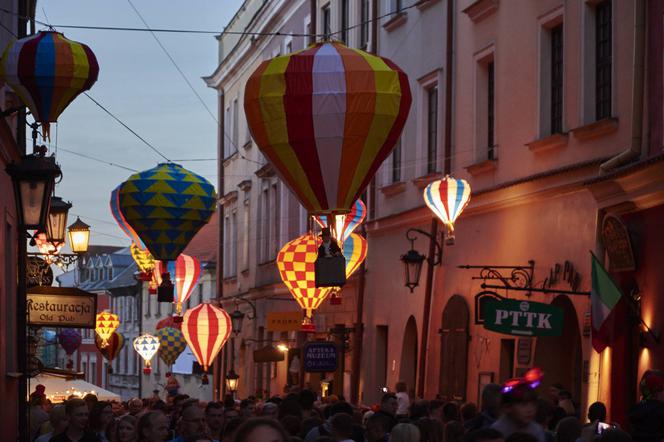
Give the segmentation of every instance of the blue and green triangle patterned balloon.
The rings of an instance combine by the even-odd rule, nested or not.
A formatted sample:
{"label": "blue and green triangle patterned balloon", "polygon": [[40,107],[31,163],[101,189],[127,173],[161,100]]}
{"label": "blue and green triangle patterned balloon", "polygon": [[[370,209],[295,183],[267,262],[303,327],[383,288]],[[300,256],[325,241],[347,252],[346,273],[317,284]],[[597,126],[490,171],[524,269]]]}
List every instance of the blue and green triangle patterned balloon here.
{"label": "blue and green triangle patterned balloon", "polygon": [[119,204],[126,221],[136,232],[155,259],[164,261],[175,260],[185,248],[194,236],[210,219],[215,210],[217,199],[214,186],[204,178],[174,163],[162,163],[153,168],[130,176],[128,180],[121,184],[119,190]]}

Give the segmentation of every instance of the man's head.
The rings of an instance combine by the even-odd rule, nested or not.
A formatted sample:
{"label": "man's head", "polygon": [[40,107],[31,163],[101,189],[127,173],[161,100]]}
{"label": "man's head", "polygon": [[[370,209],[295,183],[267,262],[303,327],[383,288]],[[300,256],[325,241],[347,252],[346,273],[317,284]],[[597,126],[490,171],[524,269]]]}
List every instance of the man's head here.
{"label": "man's head", "polygon": [[247,418],[252,417],[255,415],[256,409],[256,405],[254,401],[249,399],[243,399],[240,404],[240,412],[241,416]]}
{"label": "man's head", "polygon": [[537,393],[527,384],[521,383],[516,385],[508,391],[504,391],[502,395],[503,409],[506,415],[518,426],[526,426],[535,419],[537,408],[536,402],[537,400]]}
{"label": "man's head", "polygon": [[143,403],[141,399],[136,397],[130,400],[128,404],[129,414],[134,415],[134,416],[141,412],[143,408]]}
{"label": "man's head", "polygon": [[184,438],[199,434],[206,432],[206,425],[205,414],[203,410],[199,405],[195,398],[184,403],[182,407],[181,417],[179,423],[178,434]]}
{"label": "man's head", "polygon": [[303,410],[312,410],[316,399],[316,395],[313,391],[306,389],[303,390],[298,394],[300,405]]}
{"label": "man's head", "polygon": [[497,417],[499,413],[501,405],[501,386],[494,383],[490,383],[485,386],[482,391],[481,404],[481,410],[488,413],[493,416]]}
{"label": "man's head", "polygon": [[219,433],[223,430],[224,420],[224,410],[222,405],[218,402],[209,402],[205,409],[205,416],[206,422],[211,431],[215,433]]}
{"label": "man's head", "polygon": [[85,430],[88,424],[89,414],[89,410],[85,401],[81,399],[71,399],[65,402],[65,410],[69,428],[80,431]]}
{"label": "man's head", "polygon": [[329,227],[326,227],[322,229],[321,233],[321,237],[324,243],[325,242],[329,242],[331,238],[331,233]]}
{"label": "man's head", "polygon": [[595,402],[589,406],[588,413],[588,420],[591,422],[599,421],[605,423],[607,414],[606,406],[601,402]]}
{"label": "man's head", "polygon": [[443,400],[435,399],[431,401],[430,402],[429,416],[440,421],[442,421],[443,417],[443,408],[444,404]]}
{"label": "man's head", "polygon": [[49,419],[50,423],[53,428],[53,433],[58,434],[62,433],[66,429],[68,422],[66,411],[66,406],[62,404],[58,404],[53,407],[50,413]]}
{"label": "man's head", "polygon": [[89,393],[83,397],[83,399],[86,403],[90,412],[92,412],[92,410],[94,406],[98,401],[98,399],[96,395]]}
{"label": "man's head", "polygon": [[366,437],[368,442],[374,442],[383,441],[385,437],[389,432],[390,424],[389,419],[385,415],[381,414],[374,414],[367,419],[366,426]]}
{"label": "man's head", "polygon": [[380,406],[380,410],[390,415],[395,416],[398,409],[398,403],[395,393],[387,393],[382,396]]}
{"label": "man's head", "polygon": [[163,442],[168,436],[168,420],[165,414],[160,411],[151,411],[144,414],[140,417],[138,424],[138,430],[139,440],[147,442]]}
{"label": "man's head", "polygon": [[458,405],[454,402],[446,402],[443,407],[443,419],[445,422],[454,421],[459,421],[459,409]]}
{"label": "man's head", "polygon": [[555,383],[551,385],[550,385],[548,389],[548,393],[549,397],[554,404],[555,405],[557,405],[559,398],[560,400],[559,395],[561,391],[565,390],[564,386],[560,383]]}
{"label": "man's head", "polygon": [[351,439],[353,435],[353,421],[352,416],[345,413],[338,413],[330,419],[331,432],[336,440],[342,440]]}
{"label": "man's head", "polygon": [[467,433],[464,439],[464,442],[505,442],[502,434],[500,431],[490,428],[486,428],[473,431]]}

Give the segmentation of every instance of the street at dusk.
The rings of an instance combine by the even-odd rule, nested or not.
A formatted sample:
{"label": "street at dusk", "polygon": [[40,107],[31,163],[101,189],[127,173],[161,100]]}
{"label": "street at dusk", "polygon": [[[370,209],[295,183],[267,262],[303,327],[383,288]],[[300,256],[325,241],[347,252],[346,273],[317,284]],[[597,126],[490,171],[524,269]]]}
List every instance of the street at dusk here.
{"label": "street at dusk", "polygon": [[4,250],[0,255],[0,383],[2,442],[664,442],[664,271],[664,6],[661,0],[206,0],[191,2],[73,0],[0,0],[0,235]]}

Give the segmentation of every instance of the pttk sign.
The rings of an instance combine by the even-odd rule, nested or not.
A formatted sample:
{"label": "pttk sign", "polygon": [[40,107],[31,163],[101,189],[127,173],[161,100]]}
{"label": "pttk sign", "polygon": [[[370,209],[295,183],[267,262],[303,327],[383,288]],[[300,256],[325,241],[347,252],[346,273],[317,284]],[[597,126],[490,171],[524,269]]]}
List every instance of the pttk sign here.
{"label": "pttk sign", "polygon": [[313,342],[307,343],[304,347],[304,372],[334,372],[337,368],[337,347],[335,343],[325,341],[327,342]]}
{"label": "pttk sign", "polygon": [[526,301],[509,299],[497,300],[492,299],[486,301],[483,305],[484,328],[493,331],[510,335],[527,336],[558,336],[562,334],[564,316],[562,309],[548,304]]}

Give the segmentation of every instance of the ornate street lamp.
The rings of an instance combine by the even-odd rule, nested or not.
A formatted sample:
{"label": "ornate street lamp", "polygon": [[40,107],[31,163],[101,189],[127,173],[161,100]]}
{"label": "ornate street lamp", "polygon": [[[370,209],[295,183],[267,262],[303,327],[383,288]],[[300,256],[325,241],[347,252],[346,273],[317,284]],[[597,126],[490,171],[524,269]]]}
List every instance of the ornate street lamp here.
{"label": "ornate street lamp", "polygon": [[234,370],[232,367],[229,372],[226,375],[225,381],[227,390],[233,394],[237,391],[238,386],[239,376]]}
{"label": "ornate street lamp", "polygon": [[405,286],[409,288],[411,293],[413,292],[415,288],[419,285],[419,281],[423,263],[426,257],[418,252],[413,247],[405,254],[400,257],[405,267]]}
{"label": "ornate street lamp", "polygon": [[66,227],[68,212],[72,206],[70,202],[66,202],[59,197],[53,196],[51,200],[46,230],[47,238],[52,244],[64,244],[66,239],[67,234]]}
{"label": "ornate street lamp", "polygon": [[241,331],[243,321],[246,315],[238,309],[235,310],[235,311],[230,314],[233,334],[237,337]]}
{"label": "ornate street lamp", "polygon": [[68,230],[70,242],[70,247],[73,253],[78,254],[86,253],[88,251],[90,232],[90,226],[80,220],[80,217],[77,217],[76,221],[69,226]]}
{"label": "ornate street lamp", "polygon": [[61,170],[52,156],[46,157],[42,152],[24,156],[19,163],[12,163],[7,168],[7,173],[11,176],[13,184],[17,208],[19,225],[26,230],[42,230],[46,229],[51,197],[56,179],[62,175]]}

